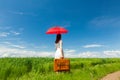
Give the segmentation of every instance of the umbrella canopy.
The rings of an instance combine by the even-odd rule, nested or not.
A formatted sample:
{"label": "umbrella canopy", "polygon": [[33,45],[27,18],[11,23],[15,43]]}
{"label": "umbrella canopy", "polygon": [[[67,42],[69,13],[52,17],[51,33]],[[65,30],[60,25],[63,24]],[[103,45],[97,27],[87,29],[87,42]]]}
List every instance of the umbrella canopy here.
{"label": "umbrella canopy", "polygon": [[46,34],[64,34],[68,32],[69,31],[64,28],[59,26],[54,26],[56,27],[53,27],[47,30]]}

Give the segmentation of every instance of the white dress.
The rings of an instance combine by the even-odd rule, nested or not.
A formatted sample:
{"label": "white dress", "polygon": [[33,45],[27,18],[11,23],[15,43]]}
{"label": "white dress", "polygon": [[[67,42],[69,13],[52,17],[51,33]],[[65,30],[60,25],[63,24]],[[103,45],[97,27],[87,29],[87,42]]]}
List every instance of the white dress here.
{"label": "white dress", "polygon": [[56,48],[55,57],[55,59],[59,59],[65,55],[63,55],[62,44],[62,40],[60,40],[56,45],[55,43]]}

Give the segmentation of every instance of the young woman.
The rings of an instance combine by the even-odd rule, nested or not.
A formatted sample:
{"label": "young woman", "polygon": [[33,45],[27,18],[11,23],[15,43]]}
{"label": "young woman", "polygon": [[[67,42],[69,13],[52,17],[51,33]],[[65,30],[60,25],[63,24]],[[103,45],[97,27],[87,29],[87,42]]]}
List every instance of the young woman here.
{"label": "young woman", "polygon": [[63,49],[62,50],[62,45],[61,34],[57,34],[55,44],[56,50],[55,55],[55,59],[61,59],[62,58],[63,60],[64,56]]}

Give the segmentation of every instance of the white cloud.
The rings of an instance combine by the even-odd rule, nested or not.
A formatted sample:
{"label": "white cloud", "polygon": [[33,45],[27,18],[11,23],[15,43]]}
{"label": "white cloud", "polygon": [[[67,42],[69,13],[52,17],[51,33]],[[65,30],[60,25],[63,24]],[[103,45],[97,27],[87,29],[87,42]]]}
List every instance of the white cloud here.
{"label": "white cloud", "polygon": [[24,49],[26,47],[19,45],[11,45],[12,47]]}
{"label": "white cloud", "polygon": [[12,31],[10,32],[14,35],[20,35],[21,33],[20,32]]}
{"label": "white cloud", "polygon": [[76,53],[65,53],[65,57],[69,57],[68,58],[70,57],[75,58],[75,57],[80,58],[114,58],[115,57],[120,58],[120,50],[107,50],[103,51],[100,51],[102,52],[96,51],[88,51]]}
{"label": "white cloud", "polygon": [[16,29],[10,26],[0,26],[0,38],[6,39],[11,38],[16,38],[16,36],[20,35],[23,30],[23,28]]}
{"label": "white cloud", "polygon": [[14,44],[10,42],[1,42],[2,44],[8,47],[14,48],[18,48],[23,49],[25,48],[25,46],[19,45]]}
{"label": "white cloud", "polygon": [[66,57],[70,58],[68,57],[75,58],[93,58],[102,57],[100,53],[101,52],[96,52],[92,51],[94,52],[88,51],[84,52],[76,53],[65,53],[65,57]]}
{"label": "white cloud", "polygon": [[0,55],[0,57],[9,57],[9,54],[2,54],[4,55]]}
{"label": "white cloud", "polygon": [[10,31],[3,31],[5,32],[0,32],[0,37],[7,37],[12,35],[16,36],[22,34],[20,32],[12,31],[8,32]]}
{"label": "white cloud", "polygon": [[64,52],[64,56],[67,57],[75,57],[76,50],[72,49],[65,49]]}
{"label": "white cloud", "polygon": [[45,49],[49,47],[44,45],[38,46],[33,45],[35,49]]}
{"label": "white cloud", "polygon": [[103,45],[99,44],[90,44],[88,45],[84,45],[83,48],[94,48],[103,47]]}
{"label": "white cloud", "polygon": [[120,50],[108,50],[103,52],[104,54],[105,55],[111,57],[120,57]]}
{"label": "white cloud", "polygon": [[77,50],[69,49],[65,49],[65,52],[68,53],[75,53],[76,51]]}
{"label": "white cloud", "polygon": [[28,15],[33,16],[37,16],[35,13],[29,12],[17,11],[8,11],[9,13],[19,15]]}
{"label": "white cloud", "polygon": [[28,50],[22,49],[13,48],[7,47],[0,47],[0,57],[53,57],[53,52],[41,51]]}
{"label": "white cloud", "polygon": [[104,16],[100,16],[95,18],[89,22],[89,25],[100,27],[119,27],[120,25],[120,17],[116,17]]}
{"label": "white cloud", "polygon": [[10,13],[20,15],[24,15],[25,13],[26,12],[18,11],[7,11]]}
{"label": "white cloud", "polygon": [[7,45],[12,43],[6,41],[5,42],[1,42],[1,43],[6,44],[7,44]]}
{"label": "white cloud", "polygon": [[26,47],[24,46],[19,44],[18,46],[18,44],[14,44],[10,42],[6,41],[4,42],[0,42],[2,46],[4,46],[14,48],[24,49]]}
{"label": "white cloud", "polygon": [[91,58],[96,57],[100,57],[100,53],[98,52],[94,52],[86,51],[88,52],[83,52],[78,54],[78,57],[86,57]]}
{"label": "white cloud", "polygon": [[6,37],[11,34],[7,32],[1,32],[0,35],[0,37]]}
{"label": "white cloud", "polygon": [[[10,42],[5,41],[7,42],[0,42],[0,57],[54,57],[54,55],[55,51],[51,52],[53,51],[44,51],[33,49],[31,49],[31,50],[24,45],[16,44],[14,44]],[[104,58],[108,57],[106,58],[116,57],[120,57],[120,50],[111,50],[97,51],[88,51],[80,52],[74,49],[65,49],[64,52],[65,58],[72,58],[70,57],[74,58],[72,57],[83,58]]]}

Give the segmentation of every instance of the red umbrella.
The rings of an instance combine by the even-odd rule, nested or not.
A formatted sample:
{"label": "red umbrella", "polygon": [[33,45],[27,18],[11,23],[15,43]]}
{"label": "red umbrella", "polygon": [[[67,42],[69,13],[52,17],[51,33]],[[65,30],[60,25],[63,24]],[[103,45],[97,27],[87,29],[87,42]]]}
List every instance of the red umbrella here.
{"label": "red umbrella", "polygon": [[63,34],[68,32],[69,31],[64,28],[59,26],[54,26],[56,27],[53,27],[49,29],[48,30],[46,33],[47,34]]}

